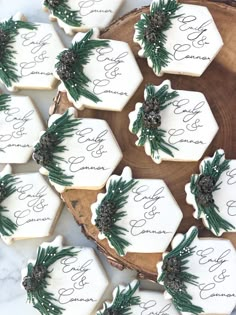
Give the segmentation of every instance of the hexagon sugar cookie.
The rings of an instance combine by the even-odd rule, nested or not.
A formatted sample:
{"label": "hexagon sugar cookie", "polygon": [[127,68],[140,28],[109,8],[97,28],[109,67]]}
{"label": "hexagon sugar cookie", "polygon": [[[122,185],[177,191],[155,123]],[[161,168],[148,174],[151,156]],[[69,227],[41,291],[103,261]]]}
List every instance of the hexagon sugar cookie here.
{"label": "hexagon sugar cookie", "polygon": [[218,236],[225,232],[236,232],[236,199],[235,195],[236,187],[236,160],[226,160],[224,150],[220,149],[215,152],[214,156],[205,158],[200,164],[200,175],[195,174],[191,176],[191,182],[186,185],[185,189],[187,196],[186,201],[193,206],[195,210],[193,216],[197,219],[202,219],[205,226]]}
{"label": "hexagon sugar cookie", "polygon": [[113,171],[122,158],[122,153],[110,128],[106,121],[97,119],[82,118],[80,119],[74,118],[75,108],[69,108],[63,115],[57,114],[52,115],[49,119],[48,125],[48,129],[42,133],[38,143],[34,147],[33,159],[43,167],[40,170],[41,173],[48,176],[51,183],[55,187],[58,192],[62,192],[67,189],[98,189],[102,188]]}
{"label": "hexagon sugar cookie", "polygon": [[124,1],[125,0],[118,0],[114,1],[106,0],[80,0],[76,1],[72,0],[43,0],[43,7],[45,11],[50,11],[50,20],[55,21],[56,19],[60,27],[64,29],[67,34],[72,35],[76,32],[81,31],[85,31],[95,27],[102,29],[106,28],[110,23]]}
{"label": "hexagon sugar cookie", "polygon": [[87,33],[79,33],[74,37],[72,46],[69,49],[62,51],[57,60],[59,60],[55,66],[56,70],[56,75],[62,82],[58,89],[67,92],[67,96],[70,102],[72,102],[76,108],[81,109],[85,107],[104,110],[121,111],[126,104],[136,91],[143,79],[142,75],[139,69],[133,54],[128,44],[124,42],[112,40],[102,40],[97,38],[98,35],[97,30],[92,30]]}
{"label": "hexagon sugar cookie", "polygon": [[225,239],[207,238],[198,238],[198,231],[196,227],[192,227],[185,235],[179,234],[175,236],[172,242],[172,250],[168,253],[163,253],[163,261],[157,264],[158,274],[158,281],[165,286],[165,299],[171,299],[177,310],[184,314],[213,314],[217,315],[224,314],[231,314],[235,306],[236,300],[236,288],[235,284],[236,274],[235,268],[236,260],[236,253],[234,248],[230,241]]}
{"label": "hexagon sugar cookie", "polygon": [[144,94],[144,102],[136,104],[135,110],[129,114],[130,121],[129,130],[138,136],[138,140],[136,141],[136,145],[143,146],[147,155],[151,157],[154,162],[160,164],[162,160],[175,161],[196,161],[200,159],[217,132],[218,126],[213,115],[206,99],[202,93],[198,92],[179,90],[172,90],[169,80],[164,80],[160,86],[151,85],[146,86]]}
{"label": "hexagon sugar cookie", "polygon": [[62,247],[62,237],[58,236],[52,243],[43,243],[38,249],[36,260],[30,260],[26,268],[22,272],[22,285],[27,292],[28,302],[32,304],[42,315],[77,315],[79,310],[79,315],[93,315],[109,283],[105,272],[92,248],[76,247]]}
{"label": "hexagon sugar cookie", "polygon": [[177,315],[179,314],[170,301],[165,300],[162,293],[160,292],[148,290],[139,290],[139,283],[137,280],[133,280],[127,287],[120,285],[113,290],[113,298],[112,302],[106,301],[103,305],[102,310],[98,311],[96,315],[120,314],[139,315],[143,315],[147,314],[152,315]]}
{"label": "hexagon sugar cookie", "polygon": [[3,93],[0,97],[0,163],[26,163],[31,157],[33,150],[33,143],[37,138],[39,133],[45,128],[37,110],[29,97],[25,96],[11,96]]}
{"label": "hexagon sugar cookie", "polygon": [[55,88],[56,80],[53,74],[54,67],[56,56],[64,48],[56,32],[51,24],[40,23],[34,24],[29,22],[25,22],[25,17],[21,14],[17,14],[12,18],[0,23],[0,47],[1,51],[0,72],[0,79],[10,91],[15,91],[19,89],[40,89],[49,90]]}
{"label": "hexagon sugar cookie", "polygon": [[61,209],[62,203],[58,195],[53,191],[49,185],[39,173],[31,173],[12,175],[12,171],[10,165],[7,165],[0,174],[0,235],[5,243],[10,244],[15,240],[30,238],[35,238],[49,236],[53,230]]}
{"label": "hexagon sugar cookie", "polygon": [[[91,205],[92,215],[92,223],[98,228],[99,232],[98,238],[102,239],[106,238],[110,246],[121,256],[125,255],[127,252],[146,253],[156,253],[165,251],[174,235],[182,219],[183,214],[164,181],[159,179],[143,179],[133,180],[130,167],[125,167],[121,175],[112,175],[106,183],[106,194],[98,194],[97,202]],[[169,220],[171,214],[172,220]]]}
{"label": "hexagon sugar cookie", "polygon": [[140,45],[141,49],[139,52],[139,56],[147,58],[148,64],[157,76],[161,76],[165,73],[170,73],[194,76],[201,76],[205,70],[215,57],[223,45],[221,37],[210,13],[206,7],[189,4],[178,4],[176,0],[153,0],[150,6],[150,13],[146,13],[142,14],[140,19],[135,25],[134,41]]}

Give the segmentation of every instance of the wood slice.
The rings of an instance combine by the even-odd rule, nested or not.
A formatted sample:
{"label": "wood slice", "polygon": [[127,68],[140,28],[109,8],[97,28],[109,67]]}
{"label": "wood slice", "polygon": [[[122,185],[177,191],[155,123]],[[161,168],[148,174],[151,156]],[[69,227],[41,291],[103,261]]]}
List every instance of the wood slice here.
{"label": "wood slice", "polygon": [[[213,155],[216,149],[223,148],[228,159],[236,158],[236,134],[235,130],[236,120],[235,108],[236,90],[236,63],[235,59],[236,53],[236,9],[223,4],[192,0],[187,3],[204,5],[208,7],[224,40],[224,47],[212,63],[200,78],[175,75],[165,75],[161,78],[156,77],[147,65],[147,61],[138,57],[139,46],[133,43],[134,25],[138,20],[142,12],[148,12],[149,8],[144,8],[134,11],[115,22],[102,34],[102,38],[126,41],[131,46],[144,77],[143,83],[122,112],[115,112],[92,110],[87,109],[78,112],[79,117],[91,117],[105,119],[110,125],[123,152],[124,157],[114,173],[120,174],[124,166],[131,166],[134,178],[157,178],[164,179],[178,203],[183,212],[184,218],[177,232],[186,232],[190,226],[195,225],[199,228],[201,236],[214,236],[205,229],[200,220],[195,220],[192,215],[194,209],[186,204],[184,186],[190,179],[191,174],[198,173],[199,163],[163,162],[159,165],[155,164],[145,153],[144,148],[135,146],[136,136],[130,133],[128,129],[129,120],[128,113],[134,110],[135,102],[142,101],[144,88],[147,83],[158,85],[165,79],[171,79],[173,89],[179,89],[203,92],[209,103],[220,128],[218,133],[204,155]],[[161,254],[151,254],[129,253],[125,257],[120,257],[109,246],[107,240],[98,240],[98,229],[91,224],[91,215],[90,206],[96,199],[98,191],[80,190],[70,190],[64,193],[62,197],[76,220],[80,224],[85,235],[96,242],[100,250],[104,253],[111,264],[121,270],[125,267],[137,270],[139,277],[146,278],[156,281],[156,264],[161,258]],[[72,105],[68,101],[65,93],[59,93],[50,112],[64,112],[67,107]],[[224,237],[230,239],[236,247],[236,233],[225,233]]]}

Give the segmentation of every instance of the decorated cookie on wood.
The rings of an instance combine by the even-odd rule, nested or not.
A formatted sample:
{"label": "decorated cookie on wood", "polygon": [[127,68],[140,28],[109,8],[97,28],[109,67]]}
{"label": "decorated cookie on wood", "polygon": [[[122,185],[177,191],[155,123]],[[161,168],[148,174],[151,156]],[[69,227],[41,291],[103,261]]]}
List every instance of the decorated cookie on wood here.
{"label": "decorated cookie on wood", "polygon": [[38,134],[44,129],[44,125],[38,112],[31,99],[26,96],[12,96],[5,94],[0,95],[0,163],[26,163],[31,157],[33,150],[33,143],[38,139]]}
{"label": "decorated cookie on wood", "polygon": [[186,201],[193,206],[195,210],[193,216],[197,219],[202,219],[205,226],[212,231],[215,235],[219,236],[226,232],[236,232],[236,188],[236,160],[226,160],[223,149],[218,149],[212,157],[205,158],[200,164],[200,174],[195,174],[191,176],[191,182],[186,185],[185,189],[187,196]]}
{"label": "decorated cookie on wood", "polygon": [[236,259],[236,253],[234,248],[230,241],[225,239],[207,238],[198,238],[198,231],[196,227],[192,227],[185,235],[180,234],[176,235],[172,242],[172,250],[168,253],[163,253],[163,261],[157,264],[158,274],[158,281],[165,286],[165,298],[172,299],[174,305],[181,313],[202,314],[231,314],[235,306],[236,301],[235,284],[236,273],[235,269]]}
{"label": "decorated cookie on wood", "polygon": [[43,0],[43,6],[44,10],[50,12],[50,21],[57,21],[60,27],[64,29],[67,34],[72,35],[76,32],[81,31],[86,31],[92,28],[96,27],[100,29],[103,29],[107,27],[113,19],[115,15],[124,1],[125,0],[118,0],[114,1],[106,0],[77,0],[79,1],[71,0]]}
{"label": "decorated cookie on wood", "polygon": [[125,167],[121,175],[112,175],[107,182],[105,194],[98,193],[97,202],[91,205],[92,215],[92,223],[95,224],[99,231],[98,237],[101,239],[107,238],[109,244],[119,255],[124,256],[127,252],[144,253],[158,253],[165,251],[174,235],[182,219],[182,213],[171,193],[163,180],[155,179],[133,179],[130,167]]}
{"label": "decorated cookie on wood", "polygon": [[169,73],[196,76],[201,76],[202,74],[218,53],[223,45],[223,42],[212,17],[210,13],[206,7],[189,4],[178,3],[177,0],[153,0],[150,6],[150,13],[141,14],[140,20],[135,25],[134,42],[138,43],[141,48],[139,52],[140,56],[146,58],[149,65],[157,76],[161,76],[165,73]]}
{"label": "decorated cookie on wood", "polygon": [[72,102],[76,108],[83,109],[84,107],[115,111],[121,111],[126,104],[136,91],[143,79],[142,75],[139,69],[133,54],[128,44],[124,42],[112,40],[102,40],[97,38],[98,34],[96,30],[91,30],[87,33],[78,33],[73,40],[73,43],[70,48],[61,52],[58,57],[58,61],[55,66],[56,68],[56,75],[62,82],[58,90],[67,92],[67,96],[70,102]]}
{"label": "decorated cookie on wood", "polygon": [[108,286],[108,280],[104,270],[100,262],[94,252],[93,248],[75,247],[66,247],[62,246],[62,237],[58,236],[52,243],[43,243],[38,249],[36,260],[29,260],[27,268],[22,271],[22,287],[26,290],[29,303],[43,315],[74,315],[78,314],[78,309],[80,315],[91,315],[95,312],[104,293]]}
{"label": "decorated cookie on wood", "polygon": [[11,91],[15,91],[19,89],[35,89],[50,90],[54,88],[57,81],[53,74],[54,66],[57,54],[64,48],[56,32],[51,24],[39,23],[34,24],[26,21],[22,14],[17,14],[12,18],[0,23],[0,49],[1,53],[0,58],[0,81]]}
{"label": "decorated cookie on wood", "polygon": [[127,286],[118,285],[113,292],[113,298],[112,302],[106,301],[103,305],[102,310],[98,311],[96,315],[125,314],[134,315],[172,315],[177,315],[179,314],[173,305],[171,301],[166,301],[164,298],[162,293],[156,291],[146,290],[139,290],[139,282],[136,280],[134,280]]}
{"label": "decorated cookie on wood", "polygon": [[60,214],[62,203],[59,197],[39,173],[30,173],[13,175],[10,165],[7,165],[0,174],[0,236],[5,243],[10,244],[15,240],[43,237],[49,236],[53,232],[57,219]]}
{"label": "decorated cookie on wood", "polygon": [[69,108],[63,115],[57,114],[52,115],[49,119],[47,130],[41,134],[40,138],[34,149],[33,157],[36,162],[41,165],[40,172],[49,177],[49,180],[55,187],[58,192],[62,192],[67,189],[98,189],[103,187],[122,157],[122,153],[110,128],[106,121],[97,119],[83,118],[79,119],[74,117],[75,108]]}
{"label": "decorated cookie on wood", "polygon": [[214,137],[218,130],[218,126],[212,113],[208,103],[205,97],[202,93],[198,92],[179,90],[172,90],[169,80],[164,80],[161,85],[157,86],[150,84],[146,86],[144,93],[144,102],[136,104],[134,111],[129,114],[130,121],[129,130],[133,133],[137,135],[138,139],[135,145],[143,146],[147,155],[151,157],[154,162],[160,164],[163,160],[174,161],[198,161],[202,156]]}

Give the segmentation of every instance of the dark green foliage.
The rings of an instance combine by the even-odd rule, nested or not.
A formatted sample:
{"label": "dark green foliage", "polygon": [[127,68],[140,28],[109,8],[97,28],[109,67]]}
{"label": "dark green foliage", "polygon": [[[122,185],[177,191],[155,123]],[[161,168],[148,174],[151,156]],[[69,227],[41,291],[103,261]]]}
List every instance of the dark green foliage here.
{"label": "dark green foliage", "polygon": [[3,214],[8,212],[9,210],[5,207],[1,205],[2,202],[16,191],[16,186],[18,182],[19,182],[17,177],[12,176],[11,174],[8,174],[0,178],[0,234],[4,236],[8,236],[12,235],[17,228],[17,225],[7,217]]}
{"label": "dark green foliage", "polygon": [[158,127],[161,125],[161,111],[171,104],[169,101],[178,96],[178,94],[176,91],[168,92],[168,85],[163,85],[156,93],[154,85],[148,85],[146,88],[147,95],[146,99],[143,104],[138,113],[136,121],[134,122],[132,132],[136,134],[140,133],[138,145],[142,146],[148,141],[150,145],[151,149],[151,155],[154,156],[161,150],[171,156],[174,156],[171,149],[177,149],[165,141],[165,137],[166,131]]}
{"label": "dark green foliage", "polygon": [[0,112],[3,111],[7,110],[9,107],[8,103],[10,102],[11,98],[11,96],[7,94],[3,94],[1,95],[0,96]]}
{"label": "dark green foliage", "polygon": [[158,279],[159,282],[163,282],[166,290],[172,297],[173,303],[178,311],[183,312],[188,312],[196,315],[204,312],[202,308],[192,304],[192,297],[188,294],[186,284],[187,283],[194,285],[198,285],[197,281],[198,277],[189,273],[188,271],[188,259],[194,252],[195,247],[191,247],[191,245],[198,233],[197,228],[193,228],[189,236],[185,235],[183,239],[178,246],[167,254],[163,260],[162,271]]}
{"label": "dark green foliage", "polygon": [[71,179],[72,181],[73,176],[68,176],[64,174],[64,170],[60,168],[60,162],[65,160],[57,154],[63,152],[67,151],[66,145],[62,144],[66,137],[72,137],[77,128],[81,122],[80,119],[73,118],[73,114],[70,116],[68,110],[51,125],[41,137],[39,142],[35,145],[34,150],[33,157],[35,161],[49,171],[49,179],[53,182],[60,185],[65,186],[71,186],[72,184]]}
{"label": "dark green foliage", "polygon": [[[65,86],[72,98],[76,101],[82,96],[83,96],[97,103],[101,100],[91,92],[86,89],[90,80],[84,73],[84,67],[90,60],[90,56],[94,54],[94,49],[101,47],[107,47],[109,42],[108,40],[95,40],[90,38],[93,34],[93,30],[90,30],[84,37],[80,42],[76,42],[68,49],[59,54],[57,58],[59,61],[56,65],[57,73],[60,78],[63,82]],[[72,58],[66,58],[65,55],[69,52]]]}
{"label": "dark green foliage", "polygon": [[128,192],[134,187],[137,182],[134,180],[126,181],[121,178],[117,181],[111,181],[108,188],[107,193],[100,204],[96,210],[97,217],[95,221],[96,225],[100,232],[104,234],[115,249],[119,255],[124,255],[124,249],[130,244],[122,236],[126,234],[127,230],[124,228],[116,224],[120,219],[126,215],[126,211],[119,211],[123,208],[127,201],[128,196]]}
{"label": "dark green foliage", "polygon": [[61,20],[67,24],[74,27],[80,27],[82,24],[81,18],[78,15],[79,12],[75,10],[71,10],[67,3],[68,3],[68,0],[45,0],[44,3],[45,7],[46,7],[51,11],[53,15]]}
{"label": "dark green foliage", "polygon": [[14,61],[16,51],[12,49],[12,45],[15,41],[15,37],[17,36],[19,29],[26,29],[33,30],[37,28],[36,25],[29,22],[21,21],[15,21],[11,18],[4,22],[0,23],[0,78],[8,88],[11,86],[13,82],[18,82],[19,78],[16,72],[17,71],[16,67],[16,63]]}
{"label": "dark green foliage", "polygon": [[198,210],[198,217],[199,219],[204,212],[209,228],[214,230],[215,234],[219,236],[220,230],[229,231],[235,228],[231,223],[222,218],[219,214],[219,207],[215,204],[213,196],[213,192],[220,189],[221,182],[219,182],[221,174],[229,169],[229,160],[224,160],[224,154],[220,154],[217,150],[212,161],[207,160],[201,170],[201,175],[192,175],[190,185],[191,193],[194,194]]}
{"label": "dark green foliage", "polygon": [[111,306],[109,307],[108,308],[105,302],[105,309],[102,313],[101,311],[96,314],[99,315],[129,315],[133,314],[131,311],[131,307],[137,305],[139,305],[141,301],[139,296],[134,296],[135,293],[139,286],[139,282],[137,280],[137,282],[133,288],[129,285],[128,290],[124,289],[121,292],[118,286],[115,298]]}
{"label": "dark green foliage", "polygon": [[63,314],[64,309],[56,305],[55,302],[57,302],[52,293],[46,291],[48,285],[47,280],[50,276],[50,271],[54,263],[59,260],[65,257],[72,257],[78,254],[75,252],[73,247],[58,250],[58,247],[50,246],[46,248],[40,247],[39,248],[35,265],[31,264],[33,263],[28,264],[28,271],[27,275],[23,280],[23,285],[27,292],[28,299],[39,312],[43,315],[59,315]]}
{"label": "dark green foliage", "polygon": [[167,40],[165,32],[171,28],[172,24],[172,19],[180,16],[181,15],[176,15],[176,11],[182,6],[174,0],[161,0],[157,3],[153,3],[149,14],[143,14],[143,18],[136,23],[135,27],[138,31],[137,39],[142,42],[145,57],[150,58],[153,64],[154,71],[160,73],[162,68],[168,65],[170,58],[170,53],[166,50],[165,45]]}

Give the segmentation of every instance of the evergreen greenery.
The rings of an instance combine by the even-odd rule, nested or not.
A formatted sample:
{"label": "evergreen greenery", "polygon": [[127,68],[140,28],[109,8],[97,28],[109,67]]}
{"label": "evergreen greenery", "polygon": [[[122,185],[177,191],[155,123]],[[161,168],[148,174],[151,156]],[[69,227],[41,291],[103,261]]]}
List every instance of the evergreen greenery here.
{"label": "evergreen greenery", "polygon": [[9,107],[8,103],[10,102],[11,98],[11,96],[7,94],[3,94],[1,95],[0,96],[0,112],[3,111],[7,110]]}
{"label": "evergreen greenery", "polygon": [[193,228],[190,235],[188,236],[185,234],[183,239],[178,246],[167,254],[163,259],[162,272],[159,277],[157,281],[163,283],[166,290],[172,297],[173,303],[179,312],[188,312],[196,315],[200,313],[204,313],[202,308],[191,303],[192,297],[188,294],[186,284],[187,283],[194,285],[198,285],[197,281],[198,277],[189,273],[188,270],[189,257],[193,255],[195,247],[192,247],[191,245],[198,233],[197,228]]}
{"label": "evergreen greenery", "polygon": [[66,144],[62,144],[67,137],[73,137],[74,133],[77,129],[81,122],[80,119],[73,118],[75,116],[69,114],[68,109],[62,116],[55,121],[53,123],[40,138],[39,142],[35,145],[34,150],[33,157],[37,163],[41,165],[49,171],[49,179],[53,182],[60,185],[65,186],[71,186],[73,176],[69,176],[65,174],[63,169],[60,168],[60,162],[64,161],[63,156],[57,155],[67,150]]}
{"label": "evergreen greenery", "polygon": [[84,67],[90,60],[90,56],[94,54],[94,49],[101,47],[107,47],[109,42],[108,40],[97,40],[91,39],[94,30],[90,30],[84,37],[81,41],[73,43],[69,49],[65,50],[59,54],[57,58],[60,61],[56,63],[56,67],[57,73],[60,78],[63,82],[67,90],[73,99],[76,101],[82,96],[86,97],[96,103],[100,101],[98,97],[87,89],[88,84],[91,80],[85,75],[84,71]]}
{"label": "evergreen greenery", "polygon": [[161,0],[157,2],[154,2],[151,6],[149,14],[143,14],[141,19],[136,23],[135,27],[138,32],[137,38],[141,43],[146,58],[150,58],[152,62],[154,71],[160,73],[163,67],[167,66],[171,58],[170,55],[165,46],[167,39],[165,32],[171,28],[173,19],[178,17],[181,15],[176,15],[177,10],[182,6],[175,0]]}
{"label": "evergreen greenery", "polygon": [[13,83],[18,81],[19,77],[17,73],[17,65],[14,60],[15,58],[16,51],[12,49],[12,45],[15,41],[15,38],[18,34],[20,29],[26,29],[33,30],[37,28],[36,25],[29,22],[21,21],[15,21],[11,18],[4,22],[0,23],[0,78],[4,84],[9,88]]}
{"label": "evergreen greenery", "polygon": [[220,178],[223,172],[229,169],[229,160],[224,159],[224,153],[221,153],[217,150],[212,160],[213,161],[207,160],[201,170],[201,175],[192,175],[190,185],[191,193],[194,195],[198,210],[198,218],[200,218],[203,213],[210,229],[212,229],[216,235],[220,234],[221,230],[225,231],[229,231],[235,228],[232,224],[221,217],[219,213],[219,207],[215,203],[213,197],[213,193],[217,190],[219,190],[221,185]]}
{"label": "evergreen greenery", "polygon": [[160,114],[162,110],[172,104],[169,101],[173,99],[179,95],[176,91],[168,92],[169,85],[163,85],[159,90],[155,91],[155,87],[152,85],[148,85],[146,88],[146,92],[147,96],[143,104],[138,113],[137,118],[133,124],[132,133],[136,134],[140,133],[139,138],[138,145],[142,146],[148,141],[150,145],[151,151],[151,155],[154,157],[160,150],[173,157],[172,149],[177,149],[165,141],[165,137],[166,131],[158,127],[161,125],[161,118]]}
{"label": "evergreen greenery", "polygon": [[111,244],[115,249],[120,256],[125,254],[124,248],[131,244],[123,238],[127,231],[128,230],[116,224],[120,219],[126,215],[126,211],[120,211],[124,206],[127,202],[128,194],[130,190],[134,187],[137,182],[134,180],[126,181],[121,178],[117,181],[115,180],[110,182],[107,193],[96,210],[97,217],[95,221],[98,228],[101,233],[104,234]]}

